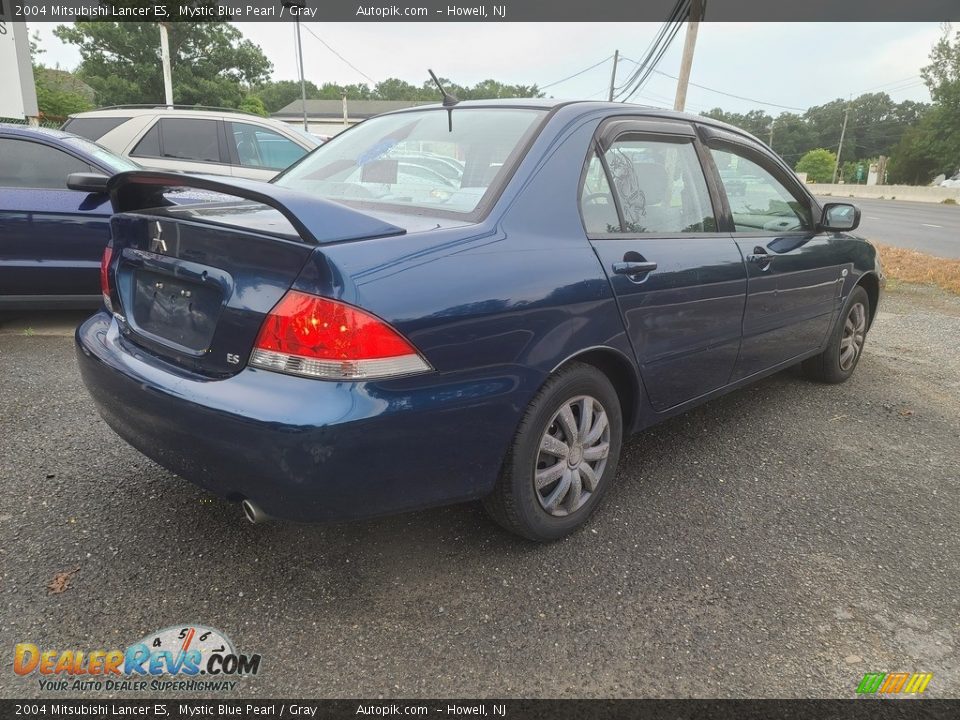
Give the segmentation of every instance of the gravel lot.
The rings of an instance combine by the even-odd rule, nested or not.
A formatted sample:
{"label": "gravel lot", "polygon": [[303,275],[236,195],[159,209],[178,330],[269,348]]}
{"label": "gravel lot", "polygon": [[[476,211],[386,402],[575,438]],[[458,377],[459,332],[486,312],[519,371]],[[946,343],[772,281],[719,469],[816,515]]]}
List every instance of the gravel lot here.
{"label": "gravel lot", "polygon": [[[343,526],[248,525],[237,507],[212,498],[151,463],[119,440],[97,416],[75,370],[72,340],[50,316],[0,318],[0,473],[0,602],[0,697],[39,696],[37,682],[12,673],[12,645],[23,641],[58,649],[123,647],[155,629],[191,621],[220,628],[242,652],[264,654],[260,676],[245,680],[237,694],[266,697],[324,696],[851,697],[864,671],[933,671],[928,697],[960,696],[960,488],[960,299],[931,290],[903,288],[888,294],[858,371],[843,387],[816,386],[787,371],[637,436],[626,445],[619,482],[588,529],[558,544],[538,547],[515,539],[488,522],[478,506],[468,505]],[[62,594],[49,594],[47,586],[57,572],[78,569]]]}

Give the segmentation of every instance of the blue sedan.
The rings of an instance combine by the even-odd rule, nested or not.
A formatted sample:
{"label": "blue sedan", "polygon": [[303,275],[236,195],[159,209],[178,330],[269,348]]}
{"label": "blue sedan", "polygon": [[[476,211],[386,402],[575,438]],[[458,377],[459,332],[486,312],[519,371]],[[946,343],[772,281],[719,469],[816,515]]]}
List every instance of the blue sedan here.
{"label": "blue sedan", "polygon": [[136,163],[122,158],[87,140],[63,131],[0,124],[0,307],[95,306],[101,304],[98,277],[101,256],[109,238],[110,201],[106,191],[106,178],[118,172],[138,169]]}
{"label": "blue sedan", "polygon": [[[873,246],[850,234],[860,221],[857,209],[843,202],[821,206],[784,163],[757,139],[710,119],[620,104],[532,100],[479,102],[406,110],[373,118],[334,138],[269,183],[149,172],[121,173],[110,181],[113,238],[102,259],[103,309],[78,328],[76,339],[82,377],[106,422],[135,448],[179,475],[242,506],[249,520],[336,521],[482,498],[494,520],[529,539],[559,539],[585,522],[614,481],[624,437],[703,402],[797,363],[815,380],[838,384],[854,373],[885,282]],[[453,181],[409,170],[417,156],[446,158],[463,171]],[[179,205],[181,193],[224,193],[232,198],[200,205]]]}

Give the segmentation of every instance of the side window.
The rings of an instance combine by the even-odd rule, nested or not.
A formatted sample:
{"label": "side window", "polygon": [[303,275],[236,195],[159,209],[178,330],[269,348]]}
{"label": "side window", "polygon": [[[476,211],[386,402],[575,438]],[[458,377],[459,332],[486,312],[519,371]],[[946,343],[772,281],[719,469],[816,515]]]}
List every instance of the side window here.
{"label": "side window", "polygon": [[587,168],[580,199],[581,214],[587,234],[610,233],[616,233],[622,231],[614,200],[606,174],[601,161],[595,152],[591,152],[590,160]]}
{"label": "side window", "polygon": [[10,138],[0,138],[0,187],[67,190],[66,183],[68,175],[75,172],[92,172],[91,166],[67,153],[40,143]]}
{"label": "side window", "polygon": [[153,125],[153,126],[142,138],[130,153],[133,157],[161,157],[160,144],[159,121]]}
{"label": "side window", "polygon": [[265,128],[246,123],[231,122],[232,136],[241,166],[281,170],[299,160],[307,151],[289,139],[278,133]]}
{"label": "side window", "polygon": [[813,226],[810,208],[796,199],[790,191],[773,175],[761,166],[736,150],[711,148],[711,152],[727,196],[736,231],[743,232],[810,230]]}
{"label": "side window", "polygon": [[623,231],[627,233],[674,233],[715,232],[717,227],[705,179],[693,142],[685,138],[676,140],[647,138],[636,135],[627,135],[619,137],[606,152],[605,157],[622,210],[624,224]]}
{"label": "side window", "polygon": [[178,118],[161,118],[143,137],[131,154],[136,157],[156,157],[221,163],[217,120]]}

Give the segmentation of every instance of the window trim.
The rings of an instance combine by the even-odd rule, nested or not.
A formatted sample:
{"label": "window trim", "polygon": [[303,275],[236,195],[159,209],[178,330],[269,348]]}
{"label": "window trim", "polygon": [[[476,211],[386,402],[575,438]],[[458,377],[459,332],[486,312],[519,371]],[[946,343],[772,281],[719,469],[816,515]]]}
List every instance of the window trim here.
{"label": "window trim", "polygon": [[[710,161],[710,170],[723,200],[723,209],[726,215],[725,222],[731,235],[735,238],[741,237],[746,238],[768,237],[772,235],[783,236],[816,236],[820,207],[815,198],[803,187],[799,180],[782,162],[779,157],[746,136],[742,136],[736,133],[706,126],[700,126],[703,131],[704,139],[703,148]],[[778,181],[797,202],[807,207],[810,213],[811,228],[773,232],[765,230],[745,231],[737,230],[728,196],[712,154],[713,150],[723,150],[723,146],[727,146],[733,152],[758,165]]]}
{"label": "window trim", "polygon": [[610,173],[598,142],[593,138],[583,164],[578,182],[577,201],[577,211],[585,233],[588,238],[610,235],[617,236],[623,233],[590,233],[587,229],[586,221],[583,215],[583,205],[582,201],[587,175],[592,157],[596,156],[599,161],[612,198],[619,225],[623,229],[623,216],[618,197],[610,182]]}
{"label": "window trim", "polygon": [[[34,144],[53,149],[80,161],[91,168],[95,168],[105,175],[113,175],[111,171],[72,150],[44,140],[39,138],[23,136],[12,134],[0,134],[0,139],[19,141]],[[0,188],[12,190],[23,190],[53,192],[77,192],[66,187],[66,178],[64,178],[64,186],[60,188],[55,188],[31,186],[18,186],[0,185]]]}
{"label": "window trim", "polygon": [[[604,119],[598,126],[584,159],[577,191],[577,207],[583,229],[588,240],[616,240],[729,238],[729,231],[723,227],[724,220],[717,209],[724,210],[718,189],[714,187],[711,172],[704,164],[704,153],[709,154],[702,144],[693,124],[684,120],[630,116],[615,116]],[[628,135],[640,135],[644,138],[679,144],[689,144],[693,145],[704,182],[706,186],[710,207],[717,229],[713,231],[658,233],[590,233],[583,218],[581,201],[591,154],[596,152],[601,162],[616,208],[622,230],[624,226],[624,218],[618,193],[615,189],[604,154],[617,140]]]}

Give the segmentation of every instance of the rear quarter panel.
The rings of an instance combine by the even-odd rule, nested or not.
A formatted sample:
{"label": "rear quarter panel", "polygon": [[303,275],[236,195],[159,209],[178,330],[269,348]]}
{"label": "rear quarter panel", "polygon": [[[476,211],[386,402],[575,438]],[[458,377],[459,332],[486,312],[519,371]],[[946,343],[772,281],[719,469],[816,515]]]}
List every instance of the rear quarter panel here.
{"label": "rear quarter panel", "polygon": [[[411,340],[437,371],[425,376],[370,384],[370,392],[391,395],[400,388],[432,386],[438,394],[477,395],[478,418],[490,421],[480,432],[484,453],[502,459],[527,405],[552,371],[570,357],[590,348],[604,347],[634,367],[633,357],[607,277],[584,234],[578,210],[578,184],[584,158],[599,117],[566,119],[557,114],[534,143],[487,219],[475,225],[410,233],[399,237],[324,245],[315,252],[294,287],[326,295],[363,307],[388,321]],[[479,495],[489,491],[496,477],[494,472],[480,479]]]}

